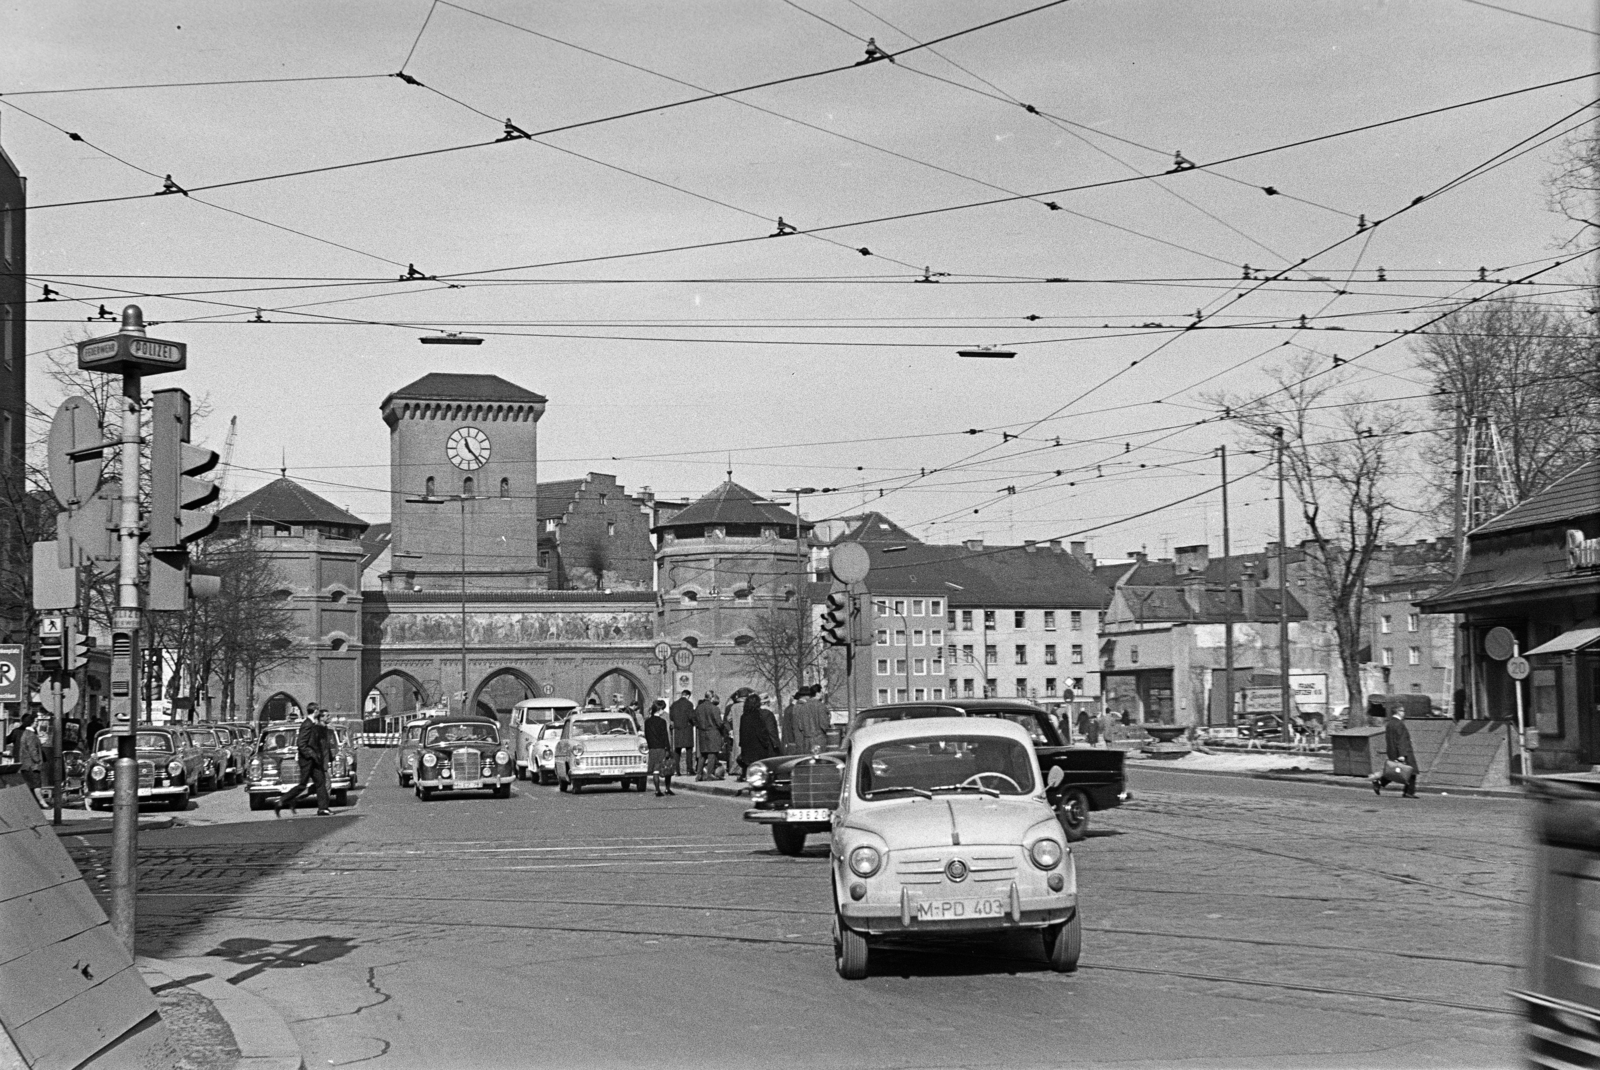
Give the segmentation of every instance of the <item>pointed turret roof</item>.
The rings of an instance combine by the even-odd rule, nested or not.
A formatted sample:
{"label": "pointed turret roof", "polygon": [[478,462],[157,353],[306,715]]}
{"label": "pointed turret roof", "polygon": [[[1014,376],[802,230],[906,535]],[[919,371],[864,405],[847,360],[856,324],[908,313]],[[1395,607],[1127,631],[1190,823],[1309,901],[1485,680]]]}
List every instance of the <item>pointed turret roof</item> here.
{"label": "pointed turret roof", "polygon": [[221,523],[256,521],[295,525],[326,524],[366,529],[368,523],[284,476],[223,507],[217,514]]}
{"label": "pointed turret roof", "polygon": [[[729,479],[652,530],[660,531],[709,525],[741,525],[746,524],[792,526],[797,522],[795,514],[743,487]],[[812,525],[800,519],[801,530],[808,530]]]}

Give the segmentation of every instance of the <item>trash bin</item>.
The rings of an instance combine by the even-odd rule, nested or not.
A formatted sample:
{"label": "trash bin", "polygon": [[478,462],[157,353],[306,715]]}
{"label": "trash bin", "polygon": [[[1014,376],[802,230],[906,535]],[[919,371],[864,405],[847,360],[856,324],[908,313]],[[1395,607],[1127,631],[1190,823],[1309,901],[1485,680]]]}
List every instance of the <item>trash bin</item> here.
{"label": "trash bin", "polygon": [[1383,737],[1386,730],[1382,727],[1359,727],[1330,732],[1329,736],[1332,752],[1333,774],[1338,775],[1367,777],[1381,770],[1385,752]]}

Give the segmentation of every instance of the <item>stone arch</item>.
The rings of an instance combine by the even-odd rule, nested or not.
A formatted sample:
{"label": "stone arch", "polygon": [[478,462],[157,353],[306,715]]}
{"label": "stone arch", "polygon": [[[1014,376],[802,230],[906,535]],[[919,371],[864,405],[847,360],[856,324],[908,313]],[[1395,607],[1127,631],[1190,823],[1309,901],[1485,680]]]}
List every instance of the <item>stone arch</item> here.
{"label": "stone arch", "polygon": [[[400,725],[416,711],[428,707],[431,698],[426,685],[416,677],[403,669],[391,668],[378,675],[363,691],[362,704],[364,725],[369,732],[400,731]],[[384,695],[380,685],[393,678],[406,686],[397,696],[398,701],[391,701],[388,695]],[[376,691],[383,699],[383,709],[369,711],[368,700]]]}
{"label": "stone arch", "polygon": [[586,706],[590,697],[597,698],[603,707],[611,704],[612,693],[620,693],[622,705],[638,704],[642,710],[647,707],[653,693],[639,676],[630,670],[619,666],[604,670],[595,677],[586,689],[582,701]]}
{"label": "stone arch", "polygon": [[287,720],[302,714],[304,707],[292,693],[280,690],[269,695],[262,703],[257,712],[258,723]]}
{"label": "stone arch", "polygon": [[[520,684],[526,693],[523,697],[534,697],[541,694],[537,681],[523,669],[513,666],[502,666],[485,675],[476,685],[466,706],[467,711],[493,717],[501,721],[503,727],[509,723],[510,706],[521,699],[515,699],[503,706],[495,701],[494,696],[485,694],[496,680],[510,679]],[[498,697],[502,700],[510,696],[502,692]]]}

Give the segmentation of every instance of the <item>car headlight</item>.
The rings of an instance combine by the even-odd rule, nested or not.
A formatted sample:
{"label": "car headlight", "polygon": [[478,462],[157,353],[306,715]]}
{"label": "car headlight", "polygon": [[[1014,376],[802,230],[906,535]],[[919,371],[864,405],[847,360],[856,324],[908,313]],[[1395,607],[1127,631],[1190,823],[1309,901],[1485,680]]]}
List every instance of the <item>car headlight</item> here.
{"label": "car headlight", "polygon": [[248,775],[253,778],[259,777],[262,769],[262,764],[259,758],[252,758],[248,765]]}
{"label": "car headlight", "polygon": [[880,852],[874,847],[863,845],[852,850],[849,856],[848,863],[852,872],[861,877],[869,877],[875,874],[879,869],[882,861]]}
{"label": "car headlight", "polygon": [[542,759],[549,759],[552,755],[552,749],[549,747],[545,747],[541,749],[539,757]]}
{"label": "car headlight", "polygon": [[421,762],[423,765],[431,768],[437,765],[439,760],[437,755],[432,752],[426,752],[421,755]]}
{"label": "car headlight", "polygon": [[510,760],[509,754],[505,750],[501,750],[495,753],[495,760],[496,764],[501,765],[507,764]]}
{"label": "car headlight", "polygon": [[768,778],[768,770],[763,764],[757,763],[748,767],[746,771],[746,781],[753,788],[758,788],[766,785]]}
{"label": "car headlight", "polygon": [[90,768],[88,775],[92,780],[102,780],[106,777],[107,772],[104,766],[96,764]]}
{"label": "car headlight", "polygon": [[570,749],[570,754],[573,759],[581,758],[584,752],[584,748],[582,744],[574,744]]}
{"label": "car headlight", "polygon": [[168,763],[167,771],[170,776],[180,776],[184,771],[184,766],[182,762],[178,760],[173,760]]}
{"label": "car headlight", "polygon": [[641,739],[638,746],[640,754],[647,754],[649,749],[645,741]]}
{"label": "car headlight", "polygon": [[1037,841],[1029,848],[1029,858],[1036,867],[1046,870],[1053,869],[1059,865],[1063,856],[1063,851],[1061,845],[1053,839],[1044,838]]}

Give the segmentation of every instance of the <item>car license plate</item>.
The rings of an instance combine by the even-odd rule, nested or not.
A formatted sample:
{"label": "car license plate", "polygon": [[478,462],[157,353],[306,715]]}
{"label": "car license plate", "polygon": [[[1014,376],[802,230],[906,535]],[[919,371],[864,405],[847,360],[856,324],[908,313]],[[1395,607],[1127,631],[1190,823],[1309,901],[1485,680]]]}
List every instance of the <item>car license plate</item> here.
{"label": "car license plate", "polygon": [[454,787],[461,789],[468,789],[479,788],[483,786],[481,781],[477,780],[459,780],[454,783]]}
{"label": "car license plate", "polygon": [[786,810],[786,821],[793,822],[828,822],[831,817],[831,810],[824,808],[800,808]]}
{"label": "car license plate", "polygon": [[918,921],[967,919],[976,918],[1001,918],[1008,912],[1003,898],[994,898],[916,901],[916,917]]}

